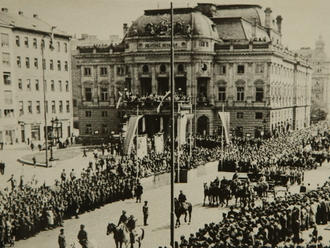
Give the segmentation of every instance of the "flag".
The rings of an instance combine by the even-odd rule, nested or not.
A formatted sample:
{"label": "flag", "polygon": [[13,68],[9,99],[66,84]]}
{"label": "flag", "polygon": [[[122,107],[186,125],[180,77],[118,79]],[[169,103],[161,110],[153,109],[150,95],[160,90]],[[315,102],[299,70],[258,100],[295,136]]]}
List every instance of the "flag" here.
{"label": "flag", "polygon": [[118,90],[119,96],[119,98],[116,104],[116,108],[117,110],[122,99],[123,94],[119,91]]}
{"label": "flag", "polygon": [[224,130],[226,142],[228,144],[230,142],[229,138],[229,134],[230,118],[230,112],[218,112],[219,115],[222,122],[222,123]]}
{"label": "flag", "polygon": [[167,92],[166,93],[162,98],[160,103],[157,108],[157,113],[160,113],[160,109],[164,100],[172,93],[169,91]]}

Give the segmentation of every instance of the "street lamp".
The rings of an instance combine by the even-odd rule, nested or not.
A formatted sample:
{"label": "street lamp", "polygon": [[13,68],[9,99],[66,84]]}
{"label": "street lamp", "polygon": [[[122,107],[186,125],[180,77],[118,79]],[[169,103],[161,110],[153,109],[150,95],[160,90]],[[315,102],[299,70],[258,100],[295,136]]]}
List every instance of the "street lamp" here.
{"label": "street lamp", "polygon": [[46,154],[46,165],[47,169],[49,167],[48,158],[48,135],[47,116],[47,111],[46,106],[48,109],[46,98],[46,89],[45,74],[45,70],[46,64],[44,56],[45,42],[45,37],[48,36],[50,37],[50,44],[49,48],[52,50],[55,48],[52,46],[53,42],[53,31],[56,27],[52,27],[51,32],[52,30],[52,33],[50,34],[48,33],[43,36],[42,41],[41,47],[42,53],[42,67],[43,85],[43,89],[44,107],[44,113],[45,131],[44,129],[45,134],[45,138]]}
{"label": "street lamp", "polygon": [[267,121],[264,117],[263,123],[264,127],[264,133],[263,131],[264,135],[263,137],[265,138],[265,137],[266,132],[265,132]]}

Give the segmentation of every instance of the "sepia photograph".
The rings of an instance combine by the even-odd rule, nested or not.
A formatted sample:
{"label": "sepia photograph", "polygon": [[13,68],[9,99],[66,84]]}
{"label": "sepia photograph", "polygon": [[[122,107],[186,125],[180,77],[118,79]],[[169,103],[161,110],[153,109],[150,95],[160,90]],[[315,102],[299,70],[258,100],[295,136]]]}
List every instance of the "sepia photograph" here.
{"label": "sepia photograph", "polygon": [[161,0],[0,0],[0,53],[2,60],[0,82],[0,248],[195,248],[199,247],[222,248],[330,248],[330,109],[330,0],[217,0],[213,1]]}

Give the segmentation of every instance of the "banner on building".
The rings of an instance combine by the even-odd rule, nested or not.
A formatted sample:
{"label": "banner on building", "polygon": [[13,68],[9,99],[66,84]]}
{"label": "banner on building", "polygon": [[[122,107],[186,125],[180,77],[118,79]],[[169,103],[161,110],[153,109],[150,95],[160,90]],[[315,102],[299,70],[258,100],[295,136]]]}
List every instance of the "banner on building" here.
{"label": "banner on building", "polygon": [[163,153],[164,147],[164,137],[163,133],[158,133],[154,135],[154,142],[155,152],[159,154],[159,153]]}
{"label": "banner on building", "polygon": [[127,127],[127,130],[124,142],[123,152],[125,155],[129,155],[131,154],[131,150],[134,137],[136,135],[136,131],[139,119],[143,117],[142,115],[137,115],[139,116],[131,116],[129,119]]}
{"label": "banner on building", "polygon": [[141,159],[142,159],[148,154],[147,151],[147,135],[142,135],[137,137],[137,157]]}
{"label": "banner on building", "polygon": [[119,96],[119,98],[116,104],[116,109],[118,109],[120,104],[123,97],[123,94],[119,91],[118,90]]}
{"label": "banner on building", "polygon": [[166,94],[162,97],[161,101],[158,106],[157,109],[157,113],[160,113],[162,104],[163,104],[163,101],[172,93],[170,91],[166,92]]}
{"label": "banner on building", "polygon": [[222,124],[224,130],[225,138],[227,144],[230,143],[229,136],[230,120],[230,112],[218,112],[219,115],[221,120]]}

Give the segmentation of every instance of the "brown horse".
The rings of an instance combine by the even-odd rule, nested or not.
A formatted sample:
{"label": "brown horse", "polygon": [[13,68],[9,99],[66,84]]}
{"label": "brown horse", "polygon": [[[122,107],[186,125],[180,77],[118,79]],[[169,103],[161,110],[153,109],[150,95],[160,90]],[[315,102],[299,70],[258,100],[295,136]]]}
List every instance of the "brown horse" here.
{"label": "brown horse", "polygon": [[175,227],[176,228],[180,226],[180,219],[181,215],[185,214],[184,221],[187,222],[186,216],[187,218],[187,212],[189,215],[189,220],[188,225],[190,225],[191,219],[192,208],[192,204],[188,202],[181,203],[175,198],[174,197],[175,212],[176,218],[177,216]]}

